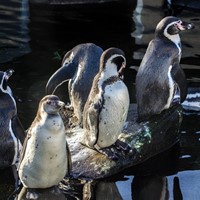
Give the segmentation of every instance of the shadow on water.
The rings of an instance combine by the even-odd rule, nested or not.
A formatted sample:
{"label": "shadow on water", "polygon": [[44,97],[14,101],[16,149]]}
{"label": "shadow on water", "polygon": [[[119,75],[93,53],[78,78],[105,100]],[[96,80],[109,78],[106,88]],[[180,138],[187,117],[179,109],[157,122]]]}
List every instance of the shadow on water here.
{"label": "shadow on water", "polygon": [[[113,46],[123,49],[126,54],[128,68],[125,73],[125,82],[127,83],[131,97],[131,102],[135,102],[134,95],[134,84],[136,72],[143,56],[148,43],[153,36],[154,29],[158,21],[165,16],[166,10],[158,0],[152,2],[145,0],[139,0],[129,8],[118,5],[114,8],[110,3],[105,6],[89,5],[84,7],[78,6],[74,7],[41,5],[30,3],[26,0],[19,1],[15,0],[7,2],[1,3],[0,8],[1,23],[0,42],[0,54],[1,70],[14,67],[15,73],[10,81],[10,85],[13,91],[17,101],[19,116],[25,128],[29,127],[35,115],[39,101],[44,95],[45,86],[48,79],[55,70],[60,66],[63,55],[69,50],[79,43],[91,42],[100,46],[104,49]],[[199,152],[200,149],[199,128],[200,115],[195,112],[191,114],[186,111],[184,117],[180,133],[180,143],[167,151],[152,158],[144,163],[129,169],[106,180],[96,180],[92,181],[82,180],[64,180],[60,187],[64,190],[59,199],[81,199],[136,200],[142,199],[155,200],[161,197],[172,200],[191,199],[200,199],[199,184],[200,173],[199,170],[200,159]],[[183,9],[182,11],[174,14],[188,21],[192,21],[196,26],[195,30],[181,35],[182,40],[183,52],[181,63],[186,74],[189,86],[199,87],[199,71],[200,67],[199,50],[200,46],[199,38],[200,16],[198,12],[193,12]],[[1,172],[0,181],[0,199],[6,199],[6,195],[10,194],[13,189],[13,184],[14,180],[11,176],[11,171],[8,169]],[[50,197],[51,192],[45,191],[42,195],[41,199],[55,199],[55,197]],[[67,101],[67,95],[63,95],[62,98]],[[65,89],[68,85],[64,85]]]}

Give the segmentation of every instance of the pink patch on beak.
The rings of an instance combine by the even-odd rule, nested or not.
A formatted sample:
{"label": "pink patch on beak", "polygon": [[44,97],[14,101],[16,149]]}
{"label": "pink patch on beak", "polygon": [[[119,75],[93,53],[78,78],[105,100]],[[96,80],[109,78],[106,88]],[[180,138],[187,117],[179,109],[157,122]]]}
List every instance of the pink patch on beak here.
{"label": "pink patch on beak", "polygon": [[123,71],[126,66],[126,64],[127,63],[123,62],[120,69],[119,68],[118,74],[119,72],[119,76],[122,80],[123,78]]}

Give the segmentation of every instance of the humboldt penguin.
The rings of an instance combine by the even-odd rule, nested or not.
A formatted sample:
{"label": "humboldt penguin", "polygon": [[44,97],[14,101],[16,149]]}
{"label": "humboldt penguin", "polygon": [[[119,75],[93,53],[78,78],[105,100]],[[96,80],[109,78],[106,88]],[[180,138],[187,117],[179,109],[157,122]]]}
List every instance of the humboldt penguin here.
{"label": "humboldt penguin", "polygon": [[19,159],[19,155],[25,138],[25,132],[23,127],[18,117],[17,113],[17,109],[16,102],[12,94],[11,88],[7,85],[7,82],[11,75],[13,74],[14,70],[10,69],[4,72],[0,70],[0,169],[6,168],[10,166],[11,166],[15,167],[12,169],[16,168]]}
{"label": "humboldt penguin", "polygon": [[83,127],[85,134],[85,139],[84,144],[91,148],[95,149],[100,152],[105,154],[111,158],[116,156],[109,153],[108,148],[118,141],[118,137],[124,125],[127,116],[129,105],[129,95],[128,90],[125,84],[120,77],[123,73],[123,69],[125,68],[126,62],[125,56],[123,51],[117,48],[110,48],[103,52],[100,61],[100,68],[98,73],[95,77],[93,83],[88,99],[84,108],[83,117]]}
{"label": "humboldt penguin", "polygon": [[[18,170],[20,179],[22,183],[25,188],[33,189],[38,188],[47,188],[58,185],[58,184],[64,177],[70,169],[70,164],[71,162],[69,150],[67,144],[65,130],[63,122],[61,117],[59,113],[59,109],[65,105],[57,96],[53,95],[47,95],[41,99],[37,113],[36,117],[30,127],[27,131],[27,136],[24,143],[22,151]],[[29,195],[32,195],[32,190]]]}
{"label": "humboldt penguin", "polygon": [[97,73],[99,69],[99,65],[100,57],[103,51],[100,47],[92,43],[87,43],[83,44],[80,44],[76,46],[71,50],[66,53],[63,59],[61,68],[58,69],[50,78],[47,83],[46,88],[46,94],[53,94],[60,85],[68,80],[68,92],[71,106],[73,109],[74,114],[78,120],[76,124],[82,124],[82,113],[90,91],[94,77]]}
{"label": "humboldt penguin", "polygon": [[144,121],[149,119],[153,115],[160,114],[163,110],[167,109],[171,106],[173,102],[173,98],[175,94],[179,93],[180,97],[180,103],[184,101],[186,97],[187,93],[187,86],[185,74],[180,66],[181,52],[181,43],[179,35],[180,31],[193,29],[194,25],[190,23],[184,22],[180,19],[176,17],[168,16],[161,20],[158,24],[155,31],[155,38],[152,40],[150,42],[141,63],[136,76],[136,98],[138,109],[137,108],[139,121]]}

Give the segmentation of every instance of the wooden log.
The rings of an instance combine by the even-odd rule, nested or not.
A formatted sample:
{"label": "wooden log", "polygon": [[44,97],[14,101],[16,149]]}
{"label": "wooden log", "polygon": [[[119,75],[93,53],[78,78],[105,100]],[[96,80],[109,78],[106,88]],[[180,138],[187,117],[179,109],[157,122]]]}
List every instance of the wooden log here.
{"label": "wooden log", "polygon": [[98,179],[107,177],[115,174],[127,168],[143,162],[149,158],[163,151],[168,149],[174,145],[178,141],[179,137],[179,130],[182,120],[182,106],[174,106],[159,115],[154,117],[147,122],[137,123],[136,105],[132,104],[130,107],[128,116],[127,121],[118,140],[120,140],[127,143],[132,149],[129,153],[125,154],[124,151],[121,151],[114,147],[110,147],[110,150],[119,155],[119,159],[115,161],[110,159],[106,156],[94,150],[87,147],[82,144],[84,140],[84,133],[83,129],[76,127],[67,132],[67,139],[71,153],[72,161],[72,171],[71,176],[74,178],[81,178]]}

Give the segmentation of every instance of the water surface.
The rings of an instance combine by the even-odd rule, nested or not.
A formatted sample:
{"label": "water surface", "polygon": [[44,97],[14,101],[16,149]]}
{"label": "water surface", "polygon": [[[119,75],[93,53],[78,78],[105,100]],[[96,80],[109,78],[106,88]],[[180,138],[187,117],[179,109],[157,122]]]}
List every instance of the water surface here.
{"label": "water surface", "polygon": [[[128,67],[125,73],[125,81],[128,86],[131,98],[131,102],[135,102],[134,86],[136,71],[141,61],[149,41],[153,38],[154,29],[156,25],[167,13],[158,0],[150,2],[146,0],[142,1],[138,0],[138,4],[131,7],[131,12],[113,8],[109,6],[105,9],[93,7],[84,7],[81,11],[80,7],[75,9],[57,6],[36,6],[32,4],[28,7],[27,1],[13,1],[9,3],[2,4],[0,8],[1,20],[0,19],[1,29],[0,39],[1,69],[14,68],[15,73],[10,81],[10,85],[13,91],[17,101],[19,116],[26,130],[30,125],[35,116],[40,99],[44,96],[45,85],[48,79],[60,66],[63,55],[77,44],[88,42],[94,43],[100,46],[104,49],[114,46],[122,49],[126,54]],[[110,200],[114,199],[133,200],[141,199],[156,200],[161,194],[171,200],[174,199],[178,200],[185,199],[191,200],[200,199],[200,194],[199,190],[200,184],[200,141],[199,137],[200,127],[199,123],[200,119],[199,113],[190,113],[186,110],[184,116],[180,132],[180,143],[167,151],[151,159],[140,165],[127,170],[109,179],[98,181],[88,182],[84,182],[74,180],[74,184],[65,183],[64,194],[59,199],[106,199]],[[185,71],[189,86],[199,87],[200,69],[200,56],[199,52],[200,46],[199,37],[200,13],[186,10],[183,10],[177,14],[184,20],[192,22],[196,25],[196,29],[181,34],[183,50],[181,64]],[[13,183],[13,178],[6,175],[11,173],[9,170],[1,171],[1,178],[0,199],[5,199],[6,190],[9,194],[10,183]],[[61,97],[67,102],[67,94]],[[4,187],[6,183],[9,187]]]}

